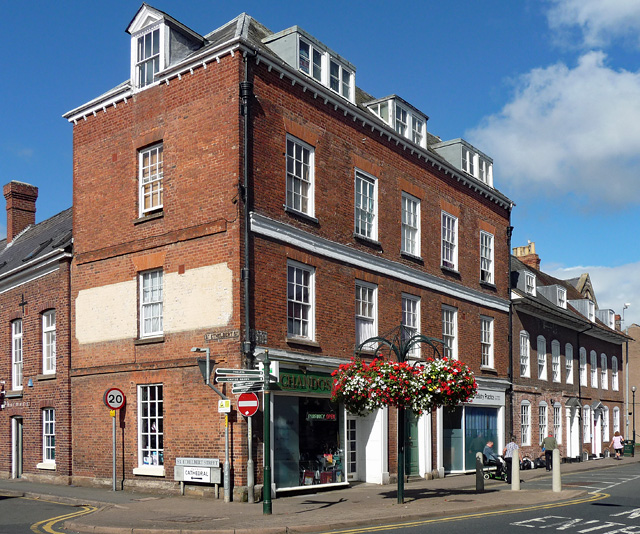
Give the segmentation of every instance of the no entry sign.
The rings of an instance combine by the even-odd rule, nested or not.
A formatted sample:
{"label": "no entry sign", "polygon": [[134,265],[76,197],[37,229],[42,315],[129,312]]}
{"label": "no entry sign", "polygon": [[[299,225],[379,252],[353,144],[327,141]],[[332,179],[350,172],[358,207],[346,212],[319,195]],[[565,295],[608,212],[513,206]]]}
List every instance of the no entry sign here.
{"label": "no entry sign", "polygon": [[258,411],[259,403],[258,396],[254,393],[243,393],[238,397],[238,401],[237,403],[238,409],[242,415],[249,417],[253,416]]}

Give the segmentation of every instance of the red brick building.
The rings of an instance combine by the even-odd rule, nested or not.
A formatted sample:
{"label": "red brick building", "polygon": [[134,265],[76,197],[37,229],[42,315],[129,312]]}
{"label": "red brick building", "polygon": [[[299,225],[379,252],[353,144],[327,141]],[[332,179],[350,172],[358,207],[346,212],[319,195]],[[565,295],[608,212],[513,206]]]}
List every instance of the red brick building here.
{"label": "red brick building", "polygon": [[626,336],[617,329],[613,310],[599,309],[588,273],[574,280],[560,280],[540,271],[540,260],[535,251],[535,243],[515,248],[512,259],[514,366],[512,406],[514,432],[525,456],[534,459],[541,455],[540,441],[551,431],[558,442],[562,458],[573,460],[600,457],[606,454],[611,439],[616,431],[625,432],[624,402],[625,372],[624,353]]}
{"label": "red brick building", "polygon": [[0,477],[69,484],[72,465],[70,388],[70,272],[72,252],[72,214],[70,208],[36,225],[36,203],[38,188],[22,182],[12,181],[3,188],[7,212],[7,238],[0,242],[0,315],[4,324],[0,332],[3,354],[0,365]]}
{"label": "red brick building", "polygon": [[[74,414],[74,483],[107,483],[111,474],[111,420],[101,396],[109,386],[124,390],[128,402],[118,415],[118,478],[127,485],[174,486],[176,458],[224,458],[224,418],[216,410],[217,396],[203,385],[192,347],[208,348],[218,367],[255,367],[255,357],[268,349],[282,389],[273,394],[273,474],[278,492],[314,483],[345,484],[349,479],[385,483],[395,471],[395,414],[385,410],[357,419],[329,402],[330,372],[352,357],[355,345],[376,334],[384,335],[400,325],[444,341],[444,352],[469,364],[478,378],[481,393],[472,404],[409,421],[408,471],[421,476],[468,470],[479,438],[504,444],[509,356],[509,230],[512,202],[493,187],[492,160],[461,139],[445,142],[427,132],[427,115],[395,95],[376,99],[356,86],[356,66],[296,26],[275,34],[245,14],[203,37],[166,14],[144,4],[127,27],[132,39],[131,79],[64,116],[74,124],[74,225],[72,383]],[[246,485],[246,425],[237,414],[230,423],[234,485]],[[261,428],[258,424],[255,457],[260,466]]]}

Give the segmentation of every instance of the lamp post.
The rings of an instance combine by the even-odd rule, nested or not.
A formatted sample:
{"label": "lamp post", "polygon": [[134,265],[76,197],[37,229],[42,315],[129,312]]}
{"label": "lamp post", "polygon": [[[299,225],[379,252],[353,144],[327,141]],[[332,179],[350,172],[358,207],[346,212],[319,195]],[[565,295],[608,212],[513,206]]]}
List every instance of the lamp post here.
{"label": "lamp post", "polygon": [[[625,412],[626,428],[625,435],[628,436],[629,434],[629,408],[628,404],[629,382],[629,359],[628,342],[628,338],[625,342],[625,353],[626,351],[625,360],[625,367],[624,371],[625,377]],[[627,308],[632,304],[628,303],[624,303],[622,312],[620,329],[624,332],[624,313]]]}
{"label": "lamp post", "polygon": [[635,451],[636,431],[635,426],[635,398],[636,386],[632,386],[631,391],[632,389],[632,407],[633,429],[633,454],[631,455],[634,455]]}

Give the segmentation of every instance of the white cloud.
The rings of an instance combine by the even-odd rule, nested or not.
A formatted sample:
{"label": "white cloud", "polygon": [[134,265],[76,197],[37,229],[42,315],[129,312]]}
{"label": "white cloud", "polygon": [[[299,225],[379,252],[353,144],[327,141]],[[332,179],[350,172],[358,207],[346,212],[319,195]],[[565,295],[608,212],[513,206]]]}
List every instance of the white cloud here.
{"label": "white cloud", "polygon": [[640,262],[615,267],[593,266],[581,266],[562,268],[551,270],[543,268],[543,271],[556,278],[563,280],[579,277],[582,273],[589,273],[594,289],[596,298],[600,309],[612,309],[618,314],[622,314],[624,302],[632,304],[625,311],[625,327],[635,323],[640,325],[640,287],[635,281],[640,270]]}
{"label": "white cloud", "polygon": [[561,32],[577,28],[581,33],[583,45],[589,47],[602,47],[621,37],[631,37],[640,45],[638,37],[640,30],[640,3],[636,0],[550,0],[551,6],[547,13],[548,24],[552,30]]}
{"label": "white cloud", "polygon": [[581,56],[573,69],[561,62],[545,68],[535,69],[519,78],[512,100],[506,104],[500,112],[484,119],[481,125],[465,134],[466,138],[494,158],[496,174],[501,177],[502,187],[531,194],[546,192],[550,194],[573,192],[594,204],[606,201],[613,205],[640,202],[640,190],[637,186],[638,168],[640,161],[640,72],[610,69],[606,64],[606,55],[602,52],[590,52]]}

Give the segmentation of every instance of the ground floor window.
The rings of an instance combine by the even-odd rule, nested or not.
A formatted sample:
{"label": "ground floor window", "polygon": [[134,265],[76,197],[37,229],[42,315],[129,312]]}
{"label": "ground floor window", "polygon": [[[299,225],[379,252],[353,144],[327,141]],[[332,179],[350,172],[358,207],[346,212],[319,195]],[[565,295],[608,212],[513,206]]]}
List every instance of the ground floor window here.
{"label": "ground floor window", "polygon": [[444,408],[443,413],[443,461],[445,471],[463,471],[475,468],[475,454],[482,451],[489,440],[494,443],[493,450],[498,454],[499,439],[498,434],[498,408],[486,407],[459,406],[454,408]]}
{"label": "ground floor window", "polygon": [[139,385],[138,412],[139,460],[139,466],[164,466],[163,428],[163,385]]}
{"label": "ground floor window", "polygon": [[344,455],[345,444],[343,410],[339,405],[331,402],[329,398],[274,395],[273,400],[274,426],[274,480],[278,488],[284,488],[341,482],[346,480],[344,469],[345,460]]}
{"label": "ground floor window", "polygon": [[43,411],[43,462],[47,463],[51,463],[55,462],[55,410],[52,408],[45,408]]}

